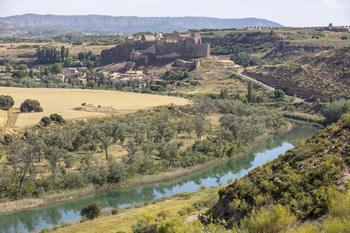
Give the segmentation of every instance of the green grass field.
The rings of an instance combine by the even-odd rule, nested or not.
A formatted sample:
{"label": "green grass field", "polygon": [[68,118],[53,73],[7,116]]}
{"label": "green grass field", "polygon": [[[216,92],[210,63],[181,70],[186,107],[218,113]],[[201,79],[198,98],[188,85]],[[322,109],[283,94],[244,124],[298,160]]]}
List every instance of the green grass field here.
{"label": "green grass field", "polygon": [[12,96],[15,102],[14,108],[19,108],[21,103],[26,99],[34,99],[39,101],[44,111],[39,113],[24,113],[14,112],[18,117],[15,123],[11,121],[11,126],[18,127],[23,127],[37,124],[43,116],[48,116],[53,113],[61,114],[66,119],[81,119],[95,117],[105,116],[107,113],[97,112],[87,112],[74,110],[74,108],[79,106],[83,103],[90,104],[94,106],[100,105],[104,107],[112,106],[120,111],[116,114],[121,114],[141,109],[173,103],[178,105],[187,104],[188,102],[186,99],[174,97],[155,95],[134,93],[113,91],[97,90],[67,89],[32,88],[20,88],[0,87],[0,93],[6,95]]}

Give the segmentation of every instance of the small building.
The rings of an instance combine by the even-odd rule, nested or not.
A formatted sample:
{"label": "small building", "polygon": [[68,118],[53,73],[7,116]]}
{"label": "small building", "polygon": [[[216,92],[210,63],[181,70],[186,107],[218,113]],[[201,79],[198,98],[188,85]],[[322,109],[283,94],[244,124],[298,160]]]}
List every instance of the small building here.
{"label": "small building", "polygon": [[40,84],[41,83],[41,79],[37,78],[35,78],[33,79],[36,84]]}
{"label": "small building", "polygon": [[12,81],[15,79],[13,77],[5,76],[6,77],[1,77],[0,80],[1,82]]}

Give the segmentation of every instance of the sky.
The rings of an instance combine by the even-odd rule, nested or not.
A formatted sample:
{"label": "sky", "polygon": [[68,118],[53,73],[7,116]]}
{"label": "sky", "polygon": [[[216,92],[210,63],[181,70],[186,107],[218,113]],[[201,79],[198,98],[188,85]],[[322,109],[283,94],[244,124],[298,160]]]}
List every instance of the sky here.
{"label": "sky", "polygon": [[350,0],[0,0],[0,17],[25,14],[28,13],[45,14],[68,15],[82,15],[93,14],[117,16],[202,16],[222,18],[240,18],[253,17],[267,19],[281,24],[285,26],[325,26],[331,23],[338,26],[350,25]]}

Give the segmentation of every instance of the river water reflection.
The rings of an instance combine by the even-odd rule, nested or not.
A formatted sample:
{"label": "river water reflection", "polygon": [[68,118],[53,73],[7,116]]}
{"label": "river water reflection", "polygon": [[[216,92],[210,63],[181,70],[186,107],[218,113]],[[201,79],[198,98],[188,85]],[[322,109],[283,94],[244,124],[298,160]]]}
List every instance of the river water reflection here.
{"label": "river water reflection", "polygon": [[255,146],[253,150],[245,155],[214,166],[197,173],[186,176],[175,180],[130,188],[105,192],[97,193],[72,200],[58,203],[42,207],[25,210],[7,214],[0,215],[0,232],[26,232],[39,231],[44,228],[58,225],[62,222],[72,222],[78,220],[81,207],[93,200],[100,202],[104,208],[111,207],[122,207],[173,195],[180,192],[196,192],[203,183],[208,187],[215,186],[227,183],[229,179],[235,179],[246,175],[249,171],[270,161],[294,147],[292,141],[296,139],[300,139],[311,136],[318,128],[307,124],[293,123],[294,127],[290,132],[278,135],[272,135],[263,142]]}

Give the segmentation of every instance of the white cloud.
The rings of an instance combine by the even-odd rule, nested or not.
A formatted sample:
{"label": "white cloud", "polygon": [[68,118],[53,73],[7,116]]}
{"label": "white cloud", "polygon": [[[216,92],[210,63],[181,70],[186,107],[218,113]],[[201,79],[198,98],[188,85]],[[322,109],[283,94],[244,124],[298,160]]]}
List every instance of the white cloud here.
{"label": "white cloud", "polygon": [[346,11],[350,10],[350,0],[323,0],[324,3],[340,11]]}

